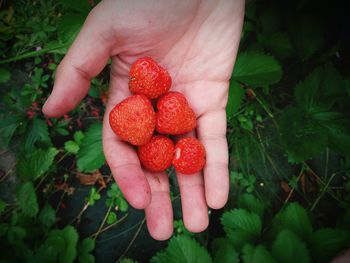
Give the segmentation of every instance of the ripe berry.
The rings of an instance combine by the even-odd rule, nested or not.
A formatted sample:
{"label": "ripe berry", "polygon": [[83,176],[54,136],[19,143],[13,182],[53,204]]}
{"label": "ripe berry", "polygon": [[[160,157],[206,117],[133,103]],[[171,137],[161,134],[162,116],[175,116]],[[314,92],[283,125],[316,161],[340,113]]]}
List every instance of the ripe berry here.
{"label": "ripe berry", "polygon": [[195,138],[189,137],[180,140],[176,143],[175,148],[175,152],[173,161],[173,165],[177,171],[183,174],[192,174],[198,172],[203,169],[206,161],[206,154],[205,149],[201,142]]}
{"label": "ripe berry", "polygon": [[142,94],[146,96],[151,99],[156,98],[166,93],[170,89],[171,83],[171,78],[167,71],[159,65],[152,58],[148,57],[144,57],[139,59],[132,64],[130,71],[129,90],[134,94]]}
{"label": "ripe berry", "polygon": [[174,154],[174,145],[172,141],[168,138],[164,136],[156,135],[146,144],[139,147],[138,151],[138,155],[141,162],[144,167],[145,168],[152,172],[162,172],[169,168],[171,164]]}
{"label": "ripe berry", "polygon": [[155,113],[150,101],[146,96],[142,95],[134,95],[127,98],[115,106],[109,115],[109,122],[112,129],[121,139],[130,143],[134,145],[142,145],[147,143],[151,138],[153,134],[155,127]]}
{"label": "ripe berry", "polygon": [[188,103],[184,95],[178,92],[169,92],[160,98],[157,103],[156,124],[156,129],[159,133],[163,134],[167,134],[176,135],[183,134],[192,131],[196,126],[196,118],[195,114],[188,104]]}

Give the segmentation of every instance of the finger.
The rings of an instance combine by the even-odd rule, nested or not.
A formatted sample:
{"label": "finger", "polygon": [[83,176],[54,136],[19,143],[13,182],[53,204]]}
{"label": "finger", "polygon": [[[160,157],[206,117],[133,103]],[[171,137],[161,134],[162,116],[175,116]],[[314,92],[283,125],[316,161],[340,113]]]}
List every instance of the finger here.
{"label": "finger", "polygon": [[145,211],[147,222],[147,226],[150,234],[154,239],[159,240],[165,240],[170,238],[173,232],[173,214],[170,197],[168,176],[164,173],[154,173],[144,172],[148,180],[151,190],[152,197],[151,202],[146,208]]}
{"label": "finger", "polygon": [[103,131],[103,147],[106,158],[115,180],[122,191],[125,197],[132,206],[139,209],[142,209],[148,206],[151,200],[151,191],[149,185],[142,169],[137,155],[135,149],[130,145],[120,140],[112,130],[109,123],[109,113],[115,105],[128,96],[127,89],[123,88],[117,89],[114,87],[118,86],[122,87],[128,84],[126,81],[121,79],[118,80],[112,76],[111,81],[110,94],[104,118]]}
{"label": "finger", "polygon": [[[180,190],[181,198],[182,210],[184,225],[189,231],[197,233],[205,230],[209,224],[208,211],[207,205],[205,199],[203,177],[201,173],[198,173],[189,175],[185,175],[177,172],[176,174]],[[179,136],[178,135],[177,139],[194,136],[194,132],[191,132],[185,135]]]}
{"label": "finger", "polygon": [[90,79],[102,71],[110,55],[112,45],[112,41],[108,40],[104,36],[108,30],[108,22],[105,15],[100,15],[103,3],[94,8],[87,18],[80,32],[64,58],[58,67],[56,73],[54,87],[51,95],[46,102],[43,108],[44,114],[49,117],[58,117],[73,109],[83,98],[87,94],[90,84]]}
{"label": "finger", "polygon": [[203,180],[201,173],[198,173],[190,175],[184,175],[180,173],[177,173],[177,177],[180,189],[182,209],[183,219],[185,227],[191,232],[200,232],[205,230],[209,224],[208,211],[207,205],[205,200]]}
{"label": "finger", "polygon": [[228,156],[228,149],[226,137],[226,113],[224,109],[221,110],[211,111],[204,114],[197,120],[197,135],[199,139],[203,144],[206,150],[206,164],[204,168],[204,173],[205,191],[206,201],[209,207],[216,209],[222,208],[226,203],[228,198],[229,188]]}

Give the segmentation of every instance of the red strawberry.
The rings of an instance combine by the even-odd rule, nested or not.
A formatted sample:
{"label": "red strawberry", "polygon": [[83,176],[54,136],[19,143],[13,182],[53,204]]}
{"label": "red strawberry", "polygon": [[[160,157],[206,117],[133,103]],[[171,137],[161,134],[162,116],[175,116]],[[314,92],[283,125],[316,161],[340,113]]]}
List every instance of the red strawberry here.
{"label": "red strawberry", "polygon": [[130,73],[129,88],[132,93],[137,94],[142,94],[146,96],[151,99],[156,98],[166,93],[170,89],[171,83],[171,78],[167,71],[159,65],[152,58],[148,57],[144,57],[139,59],[131,65]]}
{"label": "red strawberry", "polygon": [[202,170],[205,164],[206,160],[206,154],[204,146],[200,142],[200,141],[195,138],[191,137],[187,137],[180,140],[176,143],[175,148],[175,153],[173,161],[173,165],[177,171],[183,174],[192,174]]}
{"label": "red strawberry", "polygon": [[151,138],[153,134],[155,127],[155,113],[150,101],[146,96],[142,95],[134,95],[127,98],[115,106],[109,115],[109,122],[112,129],[121,139],[130,143],[134,145],[142,145],[147,143]]}
{"label": "red strawberry", "polygon": [[166,170],[171,164],[174,154],[174,145],[172,141],[168,138],[164,136],[156,135],[146,144],[139,147],[138,154],[140,160],[143,166],[147,169],[152,172],[161,172]]}
{"label": "red strawberry", "polygon": [[188,104],[187,100],[181,93],[177,92],[169,92],[160,98],[157,103],[157,107],[158,111],[156,115],[156,129],[159,133],[166,134],[177,135],[186,133],[192,131],[196,126],[196,118],[195,114]]}

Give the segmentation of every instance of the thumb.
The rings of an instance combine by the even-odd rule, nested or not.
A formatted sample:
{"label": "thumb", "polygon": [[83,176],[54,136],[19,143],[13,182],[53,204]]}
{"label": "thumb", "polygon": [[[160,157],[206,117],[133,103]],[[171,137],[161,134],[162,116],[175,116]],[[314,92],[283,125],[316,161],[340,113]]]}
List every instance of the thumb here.
{"label": "thumb", "polygon": [[112,46],[112,40],[105,37],[111,34],[112,29],[108,14],[109,10],[106,7],[104,0],[91,11],[76,39],[63,59],[57,68],[55,81],[52,93],[43,107],[44,114],[49,117],[58,117],[75,108],[88,92],[91,78],[100,73],[106,64],[110,55]]}

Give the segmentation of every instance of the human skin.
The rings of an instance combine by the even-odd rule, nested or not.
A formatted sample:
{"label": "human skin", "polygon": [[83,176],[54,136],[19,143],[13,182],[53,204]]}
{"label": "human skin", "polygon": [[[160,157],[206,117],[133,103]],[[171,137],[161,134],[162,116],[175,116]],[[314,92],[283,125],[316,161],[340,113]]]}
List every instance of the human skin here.
{"label": "human skin", "polygon": [[113,175],[128,202],[135,208],[144,209],[150,235],[157,240],[169,239],[173,231],[173,214],[169,192],[168,176],[164,173],[151,173],[142,169],[135,150],[132,146],[120,140],[112,131],[108,121],[109,112],[118,103],[130,95],[128,87],[128,74],[130,66],[138,57],[151,56],[171,74],[173,83],[170,90],[183,92],[197,116],[197,127],[195,131],[185,136],[196,136],[206,148],[207,160],[203,171],[189,176],[176,173],[180,189],[184,226],[191,232],[201,232],[208,227],[208,207],[215,209],[221,208],[226,204],[229,190],[228,157],[228,149],[226,137],[226,115],[225,108],[228,96],[229,81],[238,49],[244,14],[244,0],[194,0],[190,1],[180,0],[148,0],[140,1],[104,0],[92,10],[79,34],[57,69],[53,91],[43,107],[44,114],[48,117],[59,117],[75,108],[88,92],[90,80],[101,72],[110,57],[112,59],[109,94],[103,124],[103,149]]}

